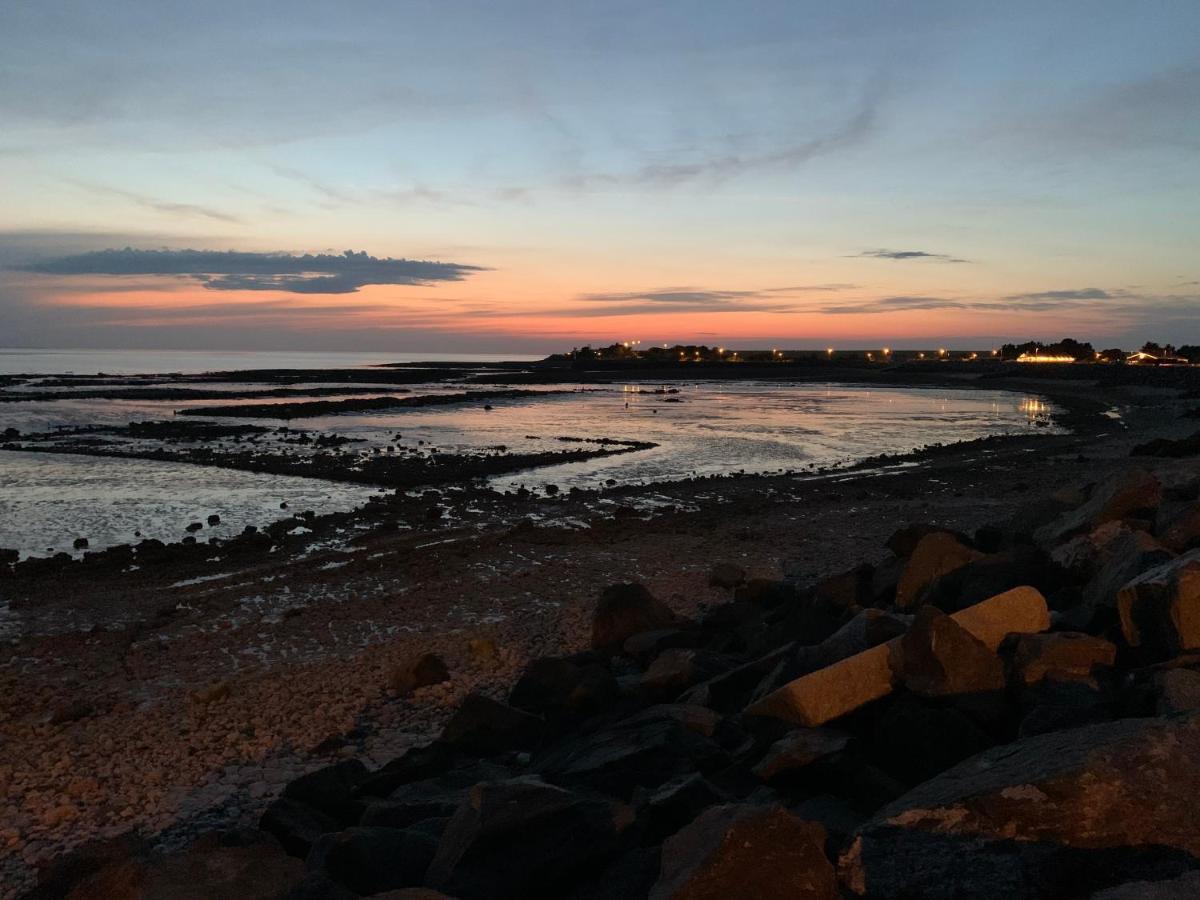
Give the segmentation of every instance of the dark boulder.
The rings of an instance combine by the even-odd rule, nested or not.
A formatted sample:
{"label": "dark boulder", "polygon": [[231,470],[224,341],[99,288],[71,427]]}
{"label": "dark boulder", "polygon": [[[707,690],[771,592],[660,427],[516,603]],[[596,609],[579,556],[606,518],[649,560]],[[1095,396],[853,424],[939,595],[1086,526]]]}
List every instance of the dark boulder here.
{"label": "dark boulder", "polygon": [[1134,468],[1117,475],[1098,487],[1084,504],[1036,530],[1034,537],[1042,545],[1054,545],[1078,533],[1090,531],[1107,522],[1139,517],[1153,519],[1162,500],[1162,486],[1157,477],[1142,469]]}
{"label": "dark boulder", "polygon": [[1036,736],[983,752],[921,785],[882,810],[863,827],[840,861],[844,883],[854,894],[876,898],[921,897],[931,900],[970,897],[978,900],[1077,896],[1152,873],[1169,874],[1171,868],[1200,858],[1200,806],[1193,801],[1200,788],[1200,716],[1171,719],[1129,719]]}
{"label": "dark boulder", "polygon": [[641,584],[631,583],[610,586],[604,590],[594,613],[592,625],[592,647],[598,650],[610,650],[621,647],[627,639],[639,633],[669,627],[676,623],[676,616],[667,606],[657,599]]}
{"label": "dark boulder", "polygon": [[632,822],[632,812],[625,806],[578,795],[530,777],[474,786],[447,827],[427,874],[427,884],[462,900],[548,898],[562,897],[568,887],[594,874],[615,855],[622,831]]}
{"label": "dark boulder", "polygon": [[709,586],[727,589],[733,589],[746,582],[746,570],[740,566],[726,562],[714,565],[709,574]]}
{"label": "dark boulder", "polygon": [[309,871],[321,871],[332,880],[362,895],[368,895],[391,889],[420,885],[437,849],[437,840],[416,830],[381,827],[354,827],[344,831],[324,835],[314,844],[306,862]]}
{"label": "dark boulder", "polygon": [[574,713],[587,715],[600,711],[613,703],[619,694],[617,682],[608,668],[596,662],[578,663],[570,659],[547,657],[533,660],[526,668],[510,693],[509,704],[516,709],[540,715],[558,715]]}
{"label": "dark boulder", "polygon": [[388,685],[391,690],[401,696],[405,696],[420,688],[445,682],[450,679],[450,673],[445,663],[438,655],[431,653],[424,653],[401,661],[392,666],[388,674]]}
{"label": "dark boulder", "polygon": [[911,553],[896,588],[895,605],[903,610],[919,605],[922,601],[925,591],[938,579],[971,562],[980,559],[983,555],[950,533],[938,531],[928,534],[921,538]]}
{"label": "dark boulder", "polygon": [[1122,634],[1126,643],[1145,661],[1159,661],[1171,658],[1184,651],[1200,649],[1200,550],[1192,552],[1145,572],[1120,589],[1117,599]]}
{"label": "dark boulder", "polygon": [[363,803],[356,795],[356,790],[364,781],[369,773],[365,765],[357,759],[350,759],[316,770],[290,782],[283,791],[283,797],[303,804],[345,824],[350,824],[357,821],[363,810]]}
{"label": "dark boulder", "polygon": [[338,820],[300,801],[284,796],[273,801],[264,812],[259,823],[259,827],[276,838],[288,854],[305,859],[313,844],[324,834],[338,831],[341,825]]}
{"label": "dark boulder", "polygon": [[800,820],[780,806],[732,805],[714,806],[663,844],[661,875],[648,896],[653,900],[727,900],[736,896],[764,900],[834,900],[839,896],[836,875],[824,852],[825,832],[821,826]]}
{"label": "dark boulder", "polygon": [[892,648],[891,666],[897,680],[914,693],[926,697],[942,697],[1003,691],[1005,684],[1004,666],[999,656],[951,618],[933,606],[927,606],[919,610],[911,627]]}
{"label": "dark boulder", "polygon": [[480,694],[469,694],[443,730],[440,741],[465,752],[485,756],[516,750],[527,750],[536,746],[543,732],[544,722],[541,718],[498,702]]}

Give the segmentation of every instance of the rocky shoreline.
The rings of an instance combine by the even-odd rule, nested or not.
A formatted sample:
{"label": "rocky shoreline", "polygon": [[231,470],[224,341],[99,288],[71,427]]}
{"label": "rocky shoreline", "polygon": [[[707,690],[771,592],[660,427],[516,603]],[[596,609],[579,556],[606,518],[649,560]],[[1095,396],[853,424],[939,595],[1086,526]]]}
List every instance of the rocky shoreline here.
{"label": "rocky shoreline", "polygon": [[[5,747],[4,885],[13,897],[41,878],[41,896],[356,896],[427,884],[450,896],[728,896],[729,877],[768,896],[1087,896],[1126,881],[1187,876],[1191,851],[1182,841],[1145,851],[1131,829],[1097,842],[1042,830],[1026,838],[1009,819],[988,845],[985,812],[1027,812],[1037,790],[1063,804],[1051,819],[1066,828],[1076,819],[1068,778],[1135,767],[1145,747],[1191,746],[1188,719],[1162,718],[1168,682],[1177,698],[1190,678],[1191,656],[1164,630],[1159,587],[1144,588],[1128,632],[1116,597],[1139,575],[1121,565],[1190,568],[1185,510],[1194,509],[1195,457],[1127,457],[1147,437],[1176,441],[1191,432],[1161,400],[1079,393],[1079,431],[931,449],[912,461],[881,460],[825,475],[730,478],[609,491],[602,497],[503,497],[457,488],[374,508],[359,517],[301,517],[286,529],[213,554],[201,544],[173,545],[133,575],[73,561],[51,574],[9,569],[5,588],[32,627],[1,671]],[[820,721],[804,698],[762,703],[788,686],[874,651],[872,700]],[[1021,619],[1020,638],[997,640],[961,616],[1016,587],[1036,590],[1050,618]],[[960,803],[944,784],[962,758],[1010,753],[1029,767]],[[1133,477],[1140,504],[1052,533]],[[944,864],[967,847],[979,864],[960,879]],[[1164,751],[1171,777],[1185,794],[1190,769]],[[655,637],[614,639],[627,615]],[[1040,776],[1032,767],[1050,755],[1075,764]],[[1098,729],[1079,739],[1099,755],[1071,751],[1075,727]],[[1125,428],[1096,413],[1119,402]],[[1155,785],[1130,780],[1128,791],[1149,797]],[[937,576],[924,584],[915,573],[931,559]],[[1137,809],[1112,807],[1133,829]],[[955,834],[961,807],[977,817]],[[565,829],[589,838],[563,843]]]}

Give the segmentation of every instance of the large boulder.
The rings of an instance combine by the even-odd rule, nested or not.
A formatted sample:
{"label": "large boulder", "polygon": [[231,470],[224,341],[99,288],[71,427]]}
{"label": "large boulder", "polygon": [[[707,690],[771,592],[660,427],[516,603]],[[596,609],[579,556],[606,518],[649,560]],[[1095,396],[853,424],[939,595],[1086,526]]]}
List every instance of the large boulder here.
{"label": "large boulder", "polygon": [[824,853],[825,831],[820,825],[799,819],[781,807],[730,804],[711,808],[664,843],[660,877],[650,892],[650,900],[727,900],[734,897],[750,897],[762,900],[831,900],[839,896],[835,873]]}
{"label": "large boulder", "polygon": [[921,601],[923,593],[934,581],[975,560],[982,558],[983,554],[965,544],[952,534],[940,531],[927,534],[917,543],[910,556],[897,585],[895,601],[897,607],[905,609],[915,606]]}
{"label": "large boulder", "polygon": [[599,663],[556,657],[537,658],[529,663],[510,693],[509,704],[513,707],[533,714],[550,715],[591,714],[604,708],[617,698],[619,690],[616,680],[608,669]]}
{"label": "large boulder", "polygon": [[1021,635],[1013,642],[1011,664],[1013,678],[1018,684],[1033,685],[1048,677],[1063,678],[1089,678],[1097,668],[1110,667],[1115,663],[1117,649],[1114,644],[1101,638],[1077,632],[1053,632],[1055,633]]}
{"label": "large boulder", "polygon": [[301,858],[306,857],[312,846],[323,834],[338,831],[342,824],[332,817],[297,800],[284,796],[273,801],[264,812],[259,823],[260,828],[277,839],[288,854]]}
{"label": "large boulder", "polygon": [[392,666],[388,674],[388,685],[391,690],[401,696],[407,696],[419,688],[437,684],[450,680],[450,674],[446,665],[439,655],[431,653],[423,653],[416,656],[402,660]]}
{"label": "large boulder", "polygon": [[527,750],[533,748],[541,738],[544,722],[541,718],[498,702],[481,694],[470,694],[463,701],[459,708],[443,729],[440,741],[464,752],[487,756],[513,750]]}
{"label": "large boulder", "polygon": [[632,812],[622,805],[578,795],[531,777],[474,786],[447,826],[426,877],[427,884],[462,900],[546,898],[561,896],[568,886],[597,870],[615,854],[621,833],[632,820]]}
{"label": "large boulder", "polygon": [[592,648],[599,650],[610,650],[621,647],[627,639],[639,633],[669,627],[675,623],[676,618],[671,609],[654,597],[645,586],[637,583],[612,585],[604,590],[593,615],[592,630]]}
{"label": "large boulder", "polygon": [[[901,640],[896,638],[790,681],[750,705],[746,710],[748,715],[774,718],[804,726],[819,726],[890,694],[896,683],[891,661],[894,646]],[[953,614],[950,618],[991,651],[995,651],[1008,633],[1034,633],[1049,629],[1049,614],[1044,597],[1034,589],[1023,586]]]}
{"label": "large boulder", "polygon": [[1035,539],[1044,545],[1055,545],[1078,533],[1092,530],[1105,523],[1130,518],[1153,519],[1162,500],[1162,483],[1151,473],[1139,468],[1132,468],[1112,478],[1097,488],[1084,504],[1036,530]]}
{"label": "large boulder", "polygon": [[986,900],[1076,896],[1146,875],[1160,876],[1200,856],[1200,806],[1193,801],[1200,788],[1200,716],[1168,719],[1129,719],[1036,736],[983,752],[921,785],[883,809],[860,830],[840,861],[843,881],[854,894],[875,898],[919,897],[934,900],[968,897]]}
{"label": "large boulder", "polygon": [[1200,547],[1200,502],[1187,502],[1179,504],[1166,505],[1161,509],[1156,525],[1156,533],[1164,546],[1177,553],[1183,553]]}
{"label": "large boulder", "polygon": [[930,605],[919,610],[910,629],[892,647],[890,662],[895,677],[911,692],[927,698],[1002,691],[1005,686],[1004,666],[998,655],[951,618]]}
{"label": "large boulder", "polygon": [[361,895],[369,895],[392,889],[417,886],[423,883],[426,871],[436,852],[438,841],[420,830],[383,827],[354,827],[341,832],[324,835],[314,845],[305,863],[310,870],[322,872],[333,881]]}
{"label": "large boulder", "polygon": [[1200,649],[1200,550],[1192,552],[1148,571],[1129,582],[1120,591],[1117,598],[1122,633],[1126,642],[1142,659],[1156,661],[1171,658],[1186,650]]}
{"label": "large boulder", "polygon": [[691,686],[737,667],[736,661],[723,655],[699,649],[669,648],[658,655],[642,676],[641,686],[650,696],[665,699],[672,699]]}
{"label": "large boulder", "polygon": [[370,774],[361,760],[349,759],[308,773],[290,782],[283,791],[282,797],[303,804],[345,825],[357,821],[365,805],[357,796],[357,790]]}

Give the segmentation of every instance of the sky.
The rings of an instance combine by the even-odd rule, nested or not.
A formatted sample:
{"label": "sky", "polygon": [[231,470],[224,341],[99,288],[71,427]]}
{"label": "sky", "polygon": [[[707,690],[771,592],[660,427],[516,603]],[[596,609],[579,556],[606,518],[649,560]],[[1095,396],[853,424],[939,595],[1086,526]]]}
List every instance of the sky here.
{"label": "sky", "polygon": [[537,352],[622,340],[719,343],[738,347],[963,346],[1074,336],[1105,346],[1200,342],[1200,4],[1195,0],[954,2],[622,2],[259,2],[90,2],[0,3],[0,347]]}

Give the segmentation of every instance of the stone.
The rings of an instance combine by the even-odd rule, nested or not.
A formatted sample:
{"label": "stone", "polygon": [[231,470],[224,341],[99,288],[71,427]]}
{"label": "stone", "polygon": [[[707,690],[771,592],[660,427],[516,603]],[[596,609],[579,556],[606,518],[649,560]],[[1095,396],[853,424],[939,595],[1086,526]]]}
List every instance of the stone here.
{"label": "stone", "polygon": [[766,782],[792,774],[830,756],[843,752],[850,744],[851,738],[848,734],[829,728],[799,728],[792,731],[771,745],[764,757],[753,768],[753,773]]}
{"label": "stone", "polygon": [[475,638],[467,641],[467,655],[475,665],[484,666],[493,664],[499,656],[499,651],[495,642],[489,639]]}
{"label": "stone", "polygon": [[599,650],[609,650],[621,647],[627,639],[639,633],[668,627],[675,624],[677,618],[667,606],[657,599],[641,584],[631,583],[610,586],[604,590],[593,615],[592,628],[592,648]]}
{"label": "stone", "polygon": [[567,886],[597,871],[616,854],[621,833],[632,821],[632,812],[622,805],[578,795],[531,777],[475,785],[448,824],[426,877],[426,884],[462,900],[561,896]]}
{"label": "stone", "polygon": [[1193,551],[1145,572],[1122,587],[1117,597],[1122,634],[1126,643],[1145,661],[1158,661],[1171,658],[1184,651],[1200,648],[1200,551]]}
{"label": "stone", "polygon": [[1190,871],[1172,878],[1138,881],[1104,889],[1092,895],[1090,900],[1196,900],[1200,895],[1200,871]]}
{"label": "stone", "polygon": [[967,758],[992,746],[995,742],[977,722],[964,711],[944,703],[933,703],[911,694],[899,694],[891,701],[886,711],[876,724],[873,734],[874,745],[885,750],[878,762],[887,773],[909,786],[925,781]]}
{"label": "stone", "polygon": [[545,725],[541,718],[498,702],[480,694],[473,694],[467,696],[443,730],[440,740],[451,746],[469,753],[488,755],[513,750],[528,750],[537,745]]}
{"label": "stone", "polygon": [[692,821],[707,808],[730,800],[729,796],[697,772],[677,777],[655,789],[647,798],[638,820],[642,842],[655,843],[660,842]]}
{"label": "stone", "polygon": [[730,563],[718,563],[710,570],[709,579],[709,586],[726,589],[733,589],[746,582],[746,572],[744,568]]}
{"label": "stone", "polygon": [[874,581],[875,567],[868,564],[862,564],[847,571],[825,578],[814,586],[814,595],[818,602],[840,609],[853,609],[870,605],[874,599]]}
{"label": "stone", "polygon": [[1190,550],[1200,548],[1200,503],[1192,502],[1173,506],[1165,516],[1166,505],[1160,511],[1160,515],[1156,525],[1156,533],[1162,545],[1177,553],[1184,553]]}
{"label": "stone", "polygon": [[284,788],[282,796],[306,805],[338,821],[347,824],[357,821],[363,809],[363,802],[355,796],[356,790],[369,774],[365,765],[358,759],[349,759],[308,773],[292,781]]}
{"label": "stone", "polygon": [[1019,736],[1024,737],[1069,729],[1113,719],[1114,698],[1094,680],[1051,676],[1019,691],[1020,706],[1024,713],[1018,728]]}
{"label": "stone", "polygon": [[895,602],[897,607],[905,609],[915,606],[920,602],[924,591],[937,579],[975,560],[982,558],[983,554],[967,546],[952,534],[938,531],[928,534],[921,538],[914,548],[897,585]]}
{"label": "stone", "polygon": [[911,692],[924,697],[941,697],[1003,691],[1006,683],[1003,663],[998,655],[951,618],[932,605],[919,609],[909,631],[891,646],[890,663],[895,678]]}
{"label": "stone", "polygon": [[590,714],[605,708],[618,697],[619,689],[615,678],[605,666],[595,663],[580,664],[570,659],[546,657],[530,661],[509,695],[509,704],[513,707],[527,712],[544,715],[570,713]]}
{"label": "stone", "polygon": [[834,870],[824,853],[825,831],[820,825],[799,819],[780,806],[730,804],[710,808],[663,844],[661,875],[649,894],[650,900],[727,900],[734,897],[750,897],[760,900],[833,900],[840,895]]}
{"label": "stone", "polygon": [[77,883],[66,896],[72,900],[210,900],[215,897],[238,898],[242,900],[280,900],[303,880],[305,872],[303,862],[286,855],[277,847],[265,843],[246,847],[215,847],[186,851],[160,856],[133,858],[113,863]]}
{"label": "stone", "polygon": [[1132,468],[1114,477],[1096,488],[1086,502],[1036,530],[1033,536],[1040,544],[1053,546],[1078,533],[1092,530],[1105,523],[1130,518],[1148,517],[1152,520],[1162,500],[1163,488],[1157,477],[1143,469]]}
{"label": "stone", "polygon": [[[775,718],[798,725],[812,727],[822,725],[891,693],[895,684],[890,659],[893,645],[901,639],[886,642],[796,678],[750,705],[746,710],[747,715]],[[953,614],[950,618],[994,652],[1008,633],[1038,633],[1049,628],[1049,612],[1044,597],[1033,588],[1023,587],[1005,593]]]}
{"label": "stone", "polygon": [[1156,696],[1156,710],[1159,715],[1169,715],[1200,710],[1200,671],[1186,668],[1169,668],[1154,673],[1153,684]]}
{"label": "stone", "polygon": [[259,822],[259,827],[276,838],[288,854],[305,859],[313,845],[321,835],[339,830],[340,824],[336,819],[297,800],[286,797],[280,797],[273,801],[264,812]]}
{"label": "stone", "polygon": [[1013,644],[1011,666],[1014,681],[1024,685],[1034,685],[1049,676],[1060,678],[1089,678],[1097,667],[1110,667],[1115,663],[1117,650],[1115,645],[1104,639],[1077,632],[1055,632],[1053,633],[1020,635]]}
{"label": "stone", "polygon": [[931,534],[945,534],[950,536],[961,543],[967,543],[965,535],[943,527],[925,523],[917,523],[904,526],[894,532],[885,542],[885,546],[898,558],[907,559],[911,556],[922,539]]}
{"label": "stone", "polygon": [[[656,788],[675,777],[696,771],[709,772],[728,764],[728,757],[715,742],[683,717],[687,707],[669,706],[655,707],[606,727],[573,733],[536,758],[533,766],[546,780],[558,784],[582,786],[624,799],[630,798],[636,788]],[[711,715],[711,711],[700,709],[697,713]]]}
{"label": "stone", "polygon": [[857,834],[840,861],[843,883],[853,894],[870,897],[975,898],[982,900],[1086,895],[1090,891],[1164,871],[1200,855],[1200,807],[1193,801],[1200,788],[1200,716],[1168,719],[1128,719],[1035,736],[986,751],[927,781],[878,812]]}
{"label": "stone", "polygon": [[421,885],[437,848],[437,841],[419,831],[384,827],[353,827],[343,831],[322,836],[313,846],[306,863],[309,870],[322,871],[332,880],[361,895],[368,895],[391,889]]}
{"label": "stone", "polygon": [[673,698],[696,683],[716,676],[735,667],[736,661],[722,655],[698,649],[668,648],[658,655],[641,678],[642,689],[651,695],[666,698]]}
{"label": "stone", "polygon": [[401,696],[406,696],[420,688],[445,682],[450,679],[450,673],[445,663],[438,655],[431,653],[423,653],[395,664],[390,670],[388,676],[388,686],[395,693]]}

